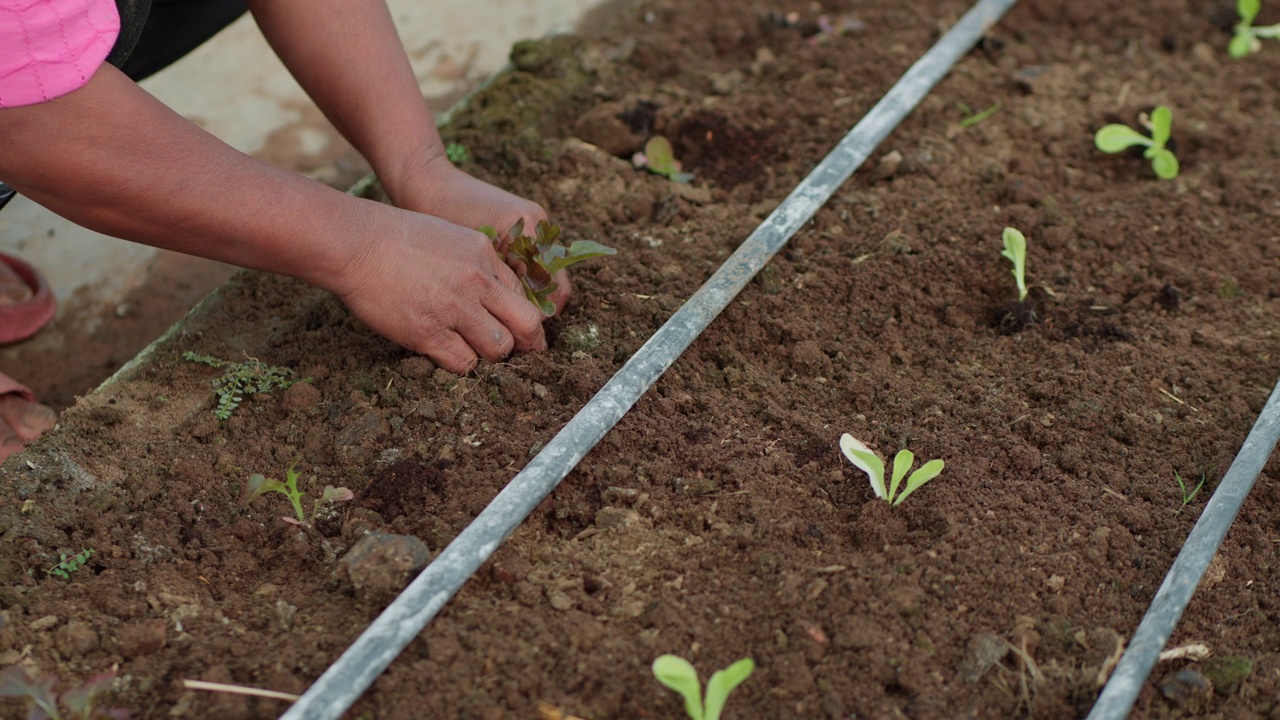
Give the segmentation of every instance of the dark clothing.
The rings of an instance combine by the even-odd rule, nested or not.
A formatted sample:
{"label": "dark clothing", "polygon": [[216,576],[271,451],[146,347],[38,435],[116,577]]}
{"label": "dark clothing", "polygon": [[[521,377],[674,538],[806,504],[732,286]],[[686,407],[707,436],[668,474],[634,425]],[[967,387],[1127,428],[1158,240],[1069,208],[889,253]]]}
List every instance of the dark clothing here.
{"label": "dark clothing", "polygon": [[121,20],[120,35],[107,60],[136,81],[150,76],[181,58],[236,20],[248,10],[242,0],[116,0]]}

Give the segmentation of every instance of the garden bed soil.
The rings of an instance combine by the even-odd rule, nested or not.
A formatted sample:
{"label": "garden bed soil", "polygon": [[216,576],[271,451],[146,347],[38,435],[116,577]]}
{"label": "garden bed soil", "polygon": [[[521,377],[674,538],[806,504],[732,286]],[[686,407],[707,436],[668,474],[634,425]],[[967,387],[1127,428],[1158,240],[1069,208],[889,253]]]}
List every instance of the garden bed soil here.
{"label": "garden bed soil", "polygon": [[[729,701],[729,717],[1081,717],[1261,408],[1280,369],[1277,171],[1280,46],[1236,62],[1225,56],[1229,3],[1064,0],[1022,4],[990,32],[547,499],[361,699],[349,718],[531,718],[540,701],[583,718],[677,718],[681,705],[647,670],[660,653],[680,653],[706,674],[745,655],[759,667]],[[552,349],[454,377],[361,328],[335,299],[290,279],[248,272],[221,289],[141,366],[66,410],[58,430],[4,465],[0,513],[0,657],[77,681],[118,666],[116,702],[146,717],[277,717],[284,703],[182,690],[184,677],[303,692],[389,601],[386,588],[353,579],[395,568],[339,561],[366,530],[413,536],[437,554],[680,305],[968,5],[963,2],[651,0],[597,38],[561,37],[515,49],[516,69],[459,112],[443,133],[472,150],[468,171],[542,202],[568,238],[593,238],[619,248],[618,257],[579,266],[571,308],[547,324]],[[1170,643],[1205,642],[1218,660],[1161,662],[1139,698],[1133,717],[1278,717],[1280,691],[1279,496],[1274,463],[1268,464]],[[903,447],[947,463],[943,474],[895,509],[874,498],[866,480],[836,449],[846,431],[887,455]],[[1102,156],[1090,139],[1103,122],[1129,122],[1159,103],[1172,107],[1180,177],[1158,182],[1140,156]],[[212,368],[182,360],[185,351],[291,367],[308,382],[247,399],[225,423],[213,417]],[[272,494],[245,508],[236,503],[250,473],[279,477],[296,457],[308,493],[328,484],[351,487],[356,499],[308,529],[282,523],[288,503]],[[1002,311],[1016,293],[999,234],[1009,224],[1027,233],[1035,323],[1017,329]],[[667,135],[696,180],[678,186],[626,162],[650,132]],[[1216,688],[1165,699],[1159,683],[1183,668],[1214,678]],[[96,550],[87,567],[63,581],[44,571],[82,547]],[[819,14],[854,16],[864,27],[840,36],[816,32]],[[1183,508],[1174,472],[1205,489]],[[995,114],[965,129],[959,120],[998,103]]]}

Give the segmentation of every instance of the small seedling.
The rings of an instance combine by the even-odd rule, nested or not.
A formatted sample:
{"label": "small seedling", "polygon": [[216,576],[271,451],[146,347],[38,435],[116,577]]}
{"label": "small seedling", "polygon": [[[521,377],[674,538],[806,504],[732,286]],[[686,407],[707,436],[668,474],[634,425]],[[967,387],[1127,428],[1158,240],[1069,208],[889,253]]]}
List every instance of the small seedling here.
{"label": "small seedling", "polygon": [[[79,687],[68,690],[59,696],[53,691],[58,679],[53,675],[40,675],[33,678],[21,666],[10,666],[0,673],[0,697],[26,698],[28,705],[26,720],[124,720],[132,715],[131,711],[119,708],[104,708],[98,707],[102,695],[109,687],[115,676],[114,671],[95,676]],[[68,713],[64,714],[59,710],[59,700]]]}
{"label": "small seedling", "polygon": [[283,390],[302,380],[295,379],[293,370],[277,366],[270,366],[250,356],[243,362],[230,361],[186,351],[182,354],[184,359],[224,370],[223,376],[213,381],[214,392],[218,399],[215,415],[220,419],[228,419],[247,394],[267,393],[276,390]]}
{"label": "small seedling", "polygon": [[1123,124],[1107,124],[1097,131],[1094,138],[1096,147],[1106,153],[1117,153],[1136,146],[1145,147],[1143,156],[1150,160],[1155,174],[1162,179],[1171,179],[1177,177],[1179,170],[1179,163],[1173,152],[1165,147],[1171,136],[1172,113],[1167,106],[1158,106],[1152,111],[1149,121],[1140,117],[1140,122],[1149,128],[1152,134],[1148,137]]}
{"label": "small seedling", "polygon": [[1002,107],[1002,103],[998,101],[995,104],[985,110],[975,113],[967,104],[961,103],[957,104],[964,116],[959,122],[960,127],[967,129],[980,123],[996,114]]}
{"label": "small seedling", "polygon": [[1026,240],[1025,236],[1018,230],[1012,227],[1005,227],[1002,236],[1004,246],[1001,255],[1011,261],[1013,265],[1013,272],[1018,290],[1018,302],[1022,302],[1026,299],[1028,292],[1025,280]]}
{"label": "small seedling", "polygon": [[1200,481],[1192,490],[1188,491],[1185,481],[1181,477],[1179,473],[1175,469],[1175,478],[1179,488],[1182,501],[1180,508],[1175,512],[1175,516],[1179,515],[1185,508],[1189,504],[1193,501],[1205,484],[1207,479],[1207,473],[1202,473]]}
{"label": "small seedling", "polygon": [[673,148],[669,140],[660,135],[651,137],[647,142],[643,152],[634,153],[632,160],[635,167],[648,169],[652,173],[666,177],[675,183],[689,183],[694,177],[692,173],[682,172],[682,163],[675,159]]}
{"label": "small seedling", "polygon": [[76,555],[69,556],[64,553],[60,553],[60,562],[56,565],[46,571],[47,574],[58,577],[64,580],[69,580],[70,574],[75,572],[85,565],[89,557],[94,554],[94,550],[86,548]]}
{"label": "small seedling", "polygon": [[863,471],[869,476],[872,488],[878,498],[883,498],[894,506],[901,504],[910,494],[940,474],[944,467],[944,461],[940,459],[930,460],[906,478],[906,486],[898,493],[900,483],[914,462],[914,453],[905,449],[899,451],[894,459],[891,483],[886,491],[884,475],[884,462],[864,444],[846,432],[840,439],[840,448],[851,463]]}
{"label": "small seedling", "polygon": [[729,694],[752,674],[756,665],[751,658],[744,658],[713,674],[707,684],[705,702],[703,698],[697,672],[689,662],[675,655],[663,655],[655,660],[651,670],[659,682],[683,696],[687,715],[692,720],[719,720]]}
{"label": "small seedling", "polygon": [[295,470],[296,458],[286,470],[286,478],[283,482],[257,474],[251,475],[240,500],[241,505],[246,506],[258,496],[268,492],[277,492],[285,495],[292,504],[296,518],[282,517],[285,522],[296,525],[308,525],[316,516],[322,504],[353,500],[354,493],[346,487],[335,487],[326,485],[320,497],[313,503],[310,515],[306,514],[303,507],[303,493],[297,488],[297,481],[302,474]]}
{"label": "small seedling", "polygon": [[1260,0],[1237,0],[1237,10],[1240,20],[1234,29],[1234,35],[1228,46],[1228,52],[1231,57],[1238,59],[1257,52],[1261,49],[1261,39],[1269,38],[1280,39],[1280,24],[1258,27],[1254,27],[1253,23],[1260,11]]}
{"label": "small seedling", "polygon": [[463,144],[455,142],[451,142],[446,145],[445,152],[448,159],[455,164],[459,164],[469,162],[471,158],[469,150]]}
{"label": "small seedling", "polygon": [[593,258],[617,254],[616,250],[594,241],[577,240],[567,247],[557,242],[561,229],[545,220],[538,223],[533,237],[523,236],[523,220],[518,220],[505,235],[500,237],[492,226],[484,226],[478,229],[489,237],[498,251],[509,264],[523,265],[522,280],[528,299],[548,317],[555,315],[555,307],[548,297],[558,288],[554,278],[558,272],[576,263]]}

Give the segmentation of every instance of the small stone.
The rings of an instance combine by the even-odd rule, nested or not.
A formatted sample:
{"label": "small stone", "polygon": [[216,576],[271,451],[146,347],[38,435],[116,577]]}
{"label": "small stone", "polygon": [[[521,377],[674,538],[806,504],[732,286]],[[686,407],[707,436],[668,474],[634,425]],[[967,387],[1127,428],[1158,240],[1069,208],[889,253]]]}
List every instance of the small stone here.
{"label": "small stone", "polygon": [[55,646],[62,655],[69,658],[82,656],[96,649],[99,644],[99,637],[90,625],[81,621],[71,621],[55,633]]}
{"label": "small stone", "polygon": [[430,550],[420,539],[410,536],[396,535],[373,531],[361,538],[339,562],[335,574],[349,582],[358,598],[369,603],[382,604],[393,599],[430,560]]}
{"label": "small stone", "polygon": [[548,594],[548,599],[552,607],[559,611],[567,611],[575,605],[570,597],[564,593],[557,591],[553,591]]}
{"label": "small stone", "polygon": [[1180,707],[1185,706],[1193,702],[1204,702],[1212,691],[1213,686],[1208,679],[1198,672],[1188,668],[1179,671],[1163,680],[1159,686],[1161,694],[1168,700]]}
{"label": "small stone", "polygon": [[892,150],[881,157],[872,174],[872,181],[879,181],[891,179],[898,174],[903,160],[903,156],[898,150]]}
{"label": "small stone", "polygon": [[424,380],[432,376],[436,369],[436,366],[433,361],[426,357],[420,356],[413,356],[401,360],[398,365],[398,371],[406,377],[419,380]]}
{"label": "small stone", "polygon": [[318,405],[321,400],[321,393],[311,382],[298,382],[288,388],[282,395],[282,405],[287,412],[305,412]]}
{"label": "small stone", "polygon": [[30,628],[35,631],[42,631],[50,629],[58,624],[59,618],[54,615],[46,615],[30,623]]}
{"label": "small stone", "polygon": [[153,653],[163,648],[167,641],[167,622],[162,619],[155,619],[129,625],[120,632],[120,652],[127,658],[134,658]]}
{"label": "small stone", "polygon": [[1065,585],[1065,578],[1058,575],[1052,575],[1046,580],[1046,584],[1052,591],[1057,592],[1061,591]]}
{"label": "small stone", "polygon": [[560,339],[569,350],[588,352],[599,348],[602,343],[597,325],[593,323],[588,325],[579,325],[566,327],[560,335]]}
{"label": "small stone", "polygon": [[604,529],[632,524],[639,520],[640,516],[636,511],[622,508],[606,507],[598,511],[595,518],[595,524],[597,528]]}
{"label": "small stone", "polygon": [[574,125],[573,133],[578,138],[599,148],[616,157],[629,157],[643,147],[647,137],[642,133],[636,132],[622,119],[627,107],[623,102],[604,102],[582,114]]}

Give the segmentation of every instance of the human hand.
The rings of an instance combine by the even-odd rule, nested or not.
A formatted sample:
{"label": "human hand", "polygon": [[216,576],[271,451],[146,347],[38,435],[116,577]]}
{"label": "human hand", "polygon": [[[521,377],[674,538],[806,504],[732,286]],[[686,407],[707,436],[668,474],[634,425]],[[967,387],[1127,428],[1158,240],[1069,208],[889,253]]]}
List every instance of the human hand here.
{"label": "human hand", "polygon": [[411,350],[429,356],[440,366],[459,375],[470,370],[480,357],[495,363],[505,359],[513,350],[536,351],[547,349],[540,310],[528,301],[514,272],[506,266],[483,234],[434,217],[386,207],[392,215],[391,232],[378,233],[330,285],[357,317],[383,336]]}
{"label": "human hand", "polygon": [[[397,206],[444,219],[466,228],[493,227],[503,242],[510,241],[503,236],[516,222],[522,220],[526,233],[531,234],[537,223],[548,219],[545,210],[535,203],[482,181],[456,168],[445,157],[424,161],[416,170],[413,181],[401,182],[398,189],[386,188]],[[549,297],[559,314],[563,309],[572,293],[567,271],[560,271],[555,277],[557,288]],[[522,268],[516,267],[517,272],[522,272]]]}

